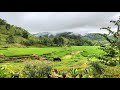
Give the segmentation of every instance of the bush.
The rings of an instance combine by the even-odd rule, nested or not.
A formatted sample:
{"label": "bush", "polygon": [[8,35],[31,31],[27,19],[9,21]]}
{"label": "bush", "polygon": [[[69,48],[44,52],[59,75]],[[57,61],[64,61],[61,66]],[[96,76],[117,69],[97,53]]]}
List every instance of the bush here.
{"label": "bush", "polygon": [[10,78],[11,75],[10,74],[8,70],[4,67],[0,67],[0,78]]}
{"label": "bush", "polygon": [[95,62],[93,61],[89,64],[92,71],[93,76],[96,77],[100,77],[100,75],[102,75],[104,71],[103,67],[101,66],[99,62]]}
{"label": "bush", "polygon": [[115,60],[110,60],[104,61],[106,60],[100,60],[100,61],[102,64],[110,66],[114,66],[119,65],[119,61]]}
{"label": "bush", "polygon": [[7,74],[2,70],[0,70],[0,78],[6,78],[7,76]]}
{"label": "bush", "polygon": [[36,62],[38,63],[31,63],[33,64],[30,63],[25,65],[24,69],[23,70],[23,75],[28,78],[44,78],[48,76],[51,72],[52,68],[50,65],[40,62],[41,63]]}

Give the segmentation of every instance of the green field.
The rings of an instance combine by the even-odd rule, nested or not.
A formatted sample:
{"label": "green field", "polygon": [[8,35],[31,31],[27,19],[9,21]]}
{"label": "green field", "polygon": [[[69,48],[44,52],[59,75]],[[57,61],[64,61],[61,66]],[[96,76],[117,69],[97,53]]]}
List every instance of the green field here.
{"label": "green field", "polygon": [[39,55],[46,54],[54,52],[58,52],[57,55],[60,56],[58,55],[63,56],[65,55],[63,54],[65,54],[76,51],[81,51],[82,53],[83,50],[89,52],[87,53],[99,54],[100,53],[100,49],[99,51],[98,48],[100,46],[73,46],[71,47],[54,47],[40,48],[12,48],[2,49],[0,50],[0,54],[2,54],[6,56],[15,56],[28,55],[35,54]]}
{"label": "green field", "polygon": [[[62,61],[60,62],[51,62],[50,64],[54,65],[53,66],[53,68],[57,68],[58,70],[65,71],[72,67],[81,68],[85,67],[84,63],[88,62],[87,61],[87,57],[86,57],[80,54],[84,51],[87,51],[87,53],[85,53],[85,55],[98,54],[102,53],[102,51],[98,49],[98,46],[73,46],[71,47],[59,47],[43,48],[13,48],[1,49],[0,52],[1,55],[10,56],[19,56],[30,55],[35,54],[41,56],[39,55],[47,54],[51,54],[46,56],[49,58],[60,57],[61,57]],[[26,60],[23,62],[16,63],[15,61],[9,61],[2,63],[0,63],[0,67],[5,68],[9,71],[13,71],[13,72],[18,69],[21,70],[22,70],[24,66],[26,63],[27,62],[42,62],[39,60]],[[77,52],[79,53],[74,53]],[[45,62],[47,61],[42,61]],[[74,54],[71,54],[72,53]]]}
{"label": "green field", "polygon": [[[99,49],[99,46],[74,46],[70,47],[58,47],[36,48],[7,48],[5,49],[1,48],[0,50],[0,54],[3,55],[8,56],[6,57],[19,56],[23,56],[27,55],[29,56],[33,54],[35,54],[41,56],[45,54],[46,54],[46,55],[48,59],[48,60],[43,61],[39,60],[22,60],[22,62],[11,61],[8,60],[8,61],[0,63],[0,67],[1,71],[0,75],[2,75],[2,73],[4,73],[7,75],[4,77],[10,77],[10,73],[14,73],[15,71],[19,71],[20,75],[20,77],[23,77],[22,74],[21,74],[24,67],[27,63],[35,63],[44,62],[53,66],[53,69],[57,69],[59,71],[64,72],[68,72],[69,69],[73,67],[79,69],[77,70],[81,70],[88,67],[89,66],[88,64],[90,61],[88,61],[87,57],[90,55],[94,54],[98,55],[103,53],[104,52]],[[61,62],[57,62],[51,61],[54,57],[59,57],[63,60]],[[96,58],[92,58],[91,61],[98,61],[97,60]],[[119,72],[118,65],[117,68],[115,72]],[[112,69],[113,68],[111,67],[107,69],[111,69],[110,68]],[[108,74],[108,72],[110,73],[112,72],[106,71]],[[84,53],[82,52],[85,51]]]}

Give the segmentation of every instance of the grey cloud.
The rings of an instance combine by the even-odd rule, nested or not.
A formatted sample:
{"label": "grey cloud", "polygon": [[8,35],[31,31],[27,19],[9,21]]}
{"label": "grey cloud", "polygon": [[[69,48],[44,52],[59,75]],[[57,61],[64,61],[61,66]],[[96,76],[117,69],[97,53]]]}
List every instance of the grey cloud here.
{"label": "grey cloud", "polygon": [[118,15],[120,15],[120,12],[0,12],[0,18],[2,18],[8,21],[9,23],[17,25],[22,27],[26,29],[30,32],[34,32],[32,33],[44,31],[47,32],[57,32],[70,31],[82,33],[91,32],[99,32],[99,28],[106,26],[112,25],[109,22],[110,20],[118,18]]}

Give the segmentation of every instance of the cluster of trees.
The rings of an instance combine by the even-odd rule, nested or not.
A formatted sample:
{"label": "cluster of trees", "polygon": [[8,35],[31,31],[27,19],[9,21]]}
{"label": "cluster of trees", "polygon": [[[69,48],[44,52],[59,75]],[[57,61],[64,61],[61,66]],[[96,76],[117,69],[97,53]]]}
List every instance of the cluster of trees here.
{"label": "cluster of trees", "polygon": [[91,41],[89,40],[84,39],[82,35],[78,34],[79,35],[72,34],[72,32],[62,32],[64,33],[60,33],[55,35],[47,35],[39,36],[40,44],[48,46],[78,46],[89,45],[93,45]]}

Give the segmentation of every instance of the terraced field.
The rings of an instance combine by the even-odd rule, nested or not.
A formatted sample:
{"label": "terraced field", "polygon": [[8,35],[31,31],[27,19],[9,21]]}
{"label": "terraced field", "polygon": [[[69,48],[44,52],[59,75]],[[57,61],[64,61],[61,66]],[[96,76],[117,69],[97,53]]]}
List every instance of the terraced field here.
{"label": "terraced field", "polygon": [[[14,48],[0,49],[0,55],[4,55],[6,57],[16,57],[27,56],[36,55],[41,57],[43,56],[48,60],[34,60],[36,59],[32,60],[31,59],[23,60],[25,59],[21,60],[22,59],[14,60],[7,60],[3,62],[0,63],[0,67],[6,69],[3,71],[7,73],[9,72],[13,72],[17,70],[21,71],[25,65],[26,63],[31,62],[29,63],[40,62],[49,62],[53,67],[54,68],[59,70],[60,71],[66,72],[72,67],[78,68],[79,69],[87,67],[87,61],[88,63],[87,56],[93,54],[98,54],[103,53],[102,51],[98,49],[100,47],[96,46],[73,46],[71,47],[59,47],[43,48]],[[61,61],[57,61],[55,62],[52,60],[56,57],[58,57],[62,60]],[[93,59],[91,60],[95,60],[97,59]]]}

